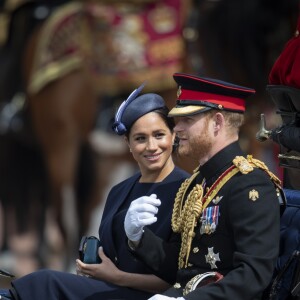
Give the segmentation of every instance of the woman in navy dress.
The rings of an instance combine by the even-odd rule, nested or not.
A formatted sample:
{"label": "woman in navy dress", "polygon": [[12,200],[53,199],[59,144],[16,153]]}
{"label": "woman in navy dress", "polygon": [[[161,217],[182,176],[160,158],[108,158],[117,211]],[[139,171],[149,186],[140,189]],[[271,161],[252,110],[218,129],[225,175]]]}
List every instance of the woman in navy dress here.
{"label": "woman in navy dress", "polygon": [[171,156],[175,142],[175,134],[173,133],[174,121],[167,117],[168,111],[162,98],[156,94],[146,94],[139,96],[142,86],[131,94],[122,104],[116,114],[113,129],[118,135],[123,135],[134,158],[138,163],[140,171],[136,174],[112,188],[107,198],[99,230],[99,237],[102,245],[99,249],[99,255],[102,261],[100,264],[84,264],[79,258],[76,262],[77,274],[68,273],[51,270],[41,270],[25,276],[12,282],[12,287],[7,295],[10,299],[31,300],[58,300],[66,299],[70,300],[131,299],[147,299],[154,294],[165,290],[171,285],[153,274],[148,268],[134,258],[128,250],[124,228],[124,220],[127,209],[132,201],[141,197],[162,199],[158,214],[159,221],[150,226],[151,230],[163,239],[168,241],[171,236],[171,218],[174,199],[181,184],[189,175],[189,174],[175,166]]}

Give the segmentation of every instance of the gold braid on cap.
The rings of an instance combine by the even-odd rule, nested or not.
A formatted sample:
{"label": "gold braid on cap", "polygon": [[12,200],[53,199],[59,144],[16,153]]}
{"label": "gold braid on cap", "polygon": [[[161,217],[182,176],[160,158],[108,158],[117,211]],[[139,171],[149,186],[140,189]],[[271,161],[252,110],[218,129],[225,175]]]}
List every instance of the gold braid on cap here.
{"label": "gold braid on cap", "polygon": [[173,209],[172,220],[172,228],[174,232],[181,233],[181,247],[179,257],[178,265],[180,269],[187,266],[190,251],[193,237],[195,236],[194,229],[196,225],[196,220],[200,217],[202,210],[203,187],[199,184],[195,185],[192,190],[189,194],[183,206],[183,204],[186,192],[191,184],[199,173],[200,172],[195,172],[192,176],[184,181],[177,192]]}

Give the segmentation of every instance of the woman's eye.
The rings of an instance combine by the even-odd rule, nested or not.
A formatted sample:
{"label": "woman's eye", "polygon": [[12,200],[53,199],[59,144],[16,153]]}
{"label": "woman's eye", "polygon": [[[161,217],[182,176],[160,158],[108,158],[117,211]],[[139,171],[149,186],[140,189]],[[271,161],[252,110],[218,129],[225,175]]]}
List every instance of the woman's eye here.
{"label": "woman's eye", "polygon": [[165,134],[163,133],[159,133],[154,136],[157,138],[161,138],[165,136]]}
{"label": "woman's eye", "polygon": [[135,140],[138,141],[143,141],[146,139],[144,137],[140,136],[141,137],[136,137]]}

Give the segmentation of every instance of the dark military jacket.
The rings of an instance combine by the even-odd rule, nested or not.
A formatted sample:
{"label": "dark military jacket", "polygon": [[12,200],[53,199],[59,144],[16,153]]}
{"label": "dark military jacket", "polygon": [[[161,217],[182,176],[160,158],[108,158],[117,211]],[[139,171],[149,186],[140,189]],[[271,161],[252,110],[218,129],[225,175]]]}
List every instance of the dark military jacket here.
{"label": "dark military jacket", "polygon": [[[216,300],[216,299],[245,300],[261,299],[262,293],[271,280],[272,275],[279,249],[279,228],[280,214],[278,196],[278,191],[267,173],[258,167],[245,175],[239,172],[226,182],[198,219],[188,261],[188,266],[177,271],[180,246],[180,235],[175,233],[170,243],[166,243],[156,237],[150,230],[146,228],[140,245],[133,253],[149,265],[157,275],[176,285],[164,294],[174,297],[180,297],[187,282],[196,275],[204,272],[215,271],[221,273],[225,277],[216,283],[212,283],[196,289],[183,297],[187,299]],[[205,177],[207,189],[218,179],[220,175],[230,167],[234,158],[243,154],[237,142],[230,145],[218,153],[200,168],[200,174],[194,181],[200,184]],[[204,226],[208,223],[208,228]]]}

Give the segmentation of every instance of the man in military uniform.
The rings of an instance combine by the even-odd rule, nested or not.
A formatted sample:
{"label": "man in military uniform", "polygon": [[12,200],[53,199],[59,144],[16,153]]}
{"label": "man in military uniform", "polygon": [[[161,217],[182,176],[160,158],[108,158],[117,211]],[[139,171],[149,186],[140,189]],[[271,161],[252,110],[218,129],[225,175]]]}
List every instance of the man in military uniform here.
{"label": "man in military uniform", "polygon": [[124,224],[130,250],[137,257],[142,260],[159,276],[174,285],[162,295],[154,295],[150,300],[175,299],[191,299],[204,300],[221,299],[248,300],[261,299],[263,292],[270,282],[279,250],[279,222],[280,218],[279,201],[281,194],[280,182],[276,176],[270,172],[264,163],[255,159],[251,155],[245,156],[239,146],[238,141],[239,128],[243,124],[245,108],[245,99],[254,94],[255,90],[213,79],[197,77],[187,74],[175,73],[174,78],[179,87],[176,106],[170,112],[170,116],[176,118],[175,130],[179,139],[179,154],[192,156],[199,161],[199,167],[190,178],[183,183],[177,194],[174,205],[172,220],[174,235],[172,242],[167,244],[153,234],[146,226],[155,222],[160,201],[156,198],[145,202],[139,198],[133,202],[127,213]]}

